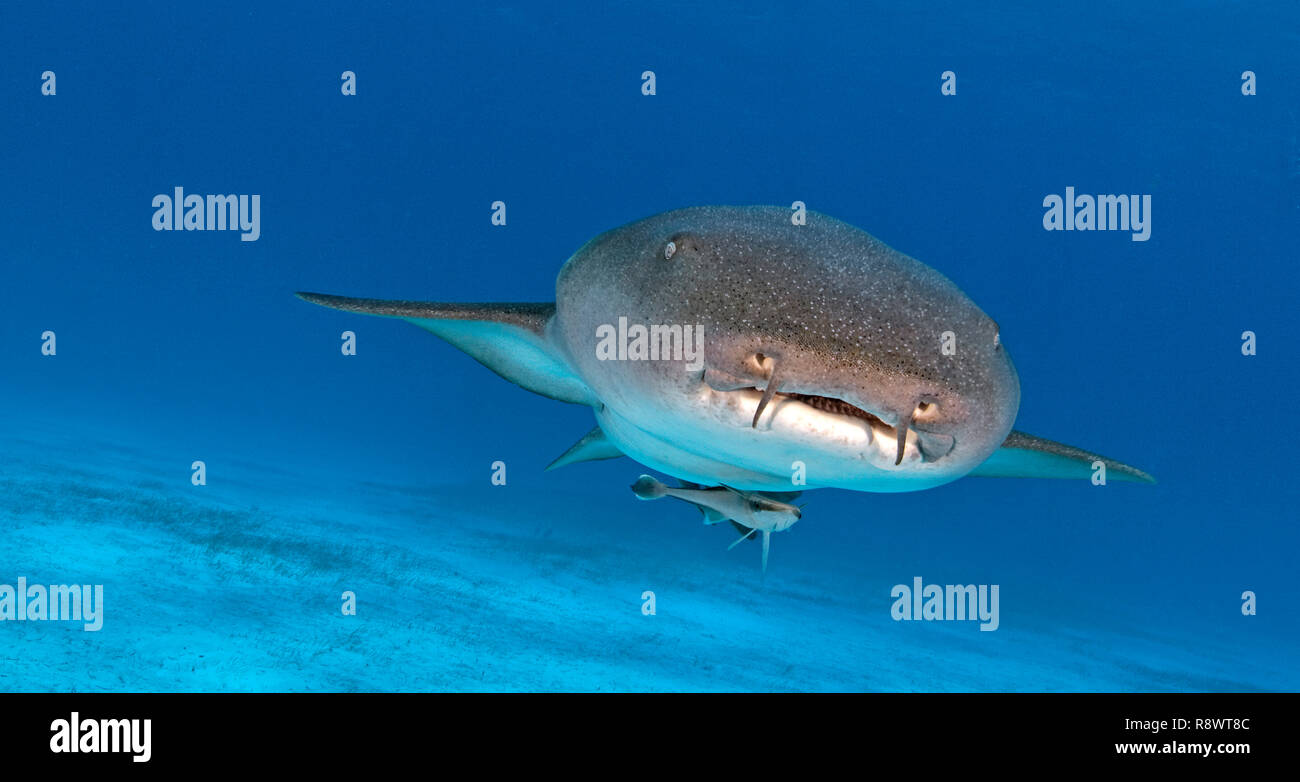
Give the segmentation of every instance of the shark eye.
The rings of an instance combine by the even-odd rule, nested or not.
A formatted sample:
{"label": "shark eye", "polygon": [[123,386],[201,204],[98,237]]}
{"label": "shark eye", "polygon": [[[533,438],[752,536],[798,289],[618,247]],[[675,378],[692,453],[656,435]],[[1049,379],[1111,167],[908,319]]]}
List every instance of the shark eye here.
{"label": "shark eye", "polygon": [[913,415],[913,420],[923,421],[932,418],[939,413],[939,406],[937,402],[929,400],[922,400],[917,403],[914,410]]}
{"label": "shark eye", "polygon": [[670,241],[665,245],[664,252],[664,256],[665,260],[670,260],[675,253],[677,248],[675,242]]}

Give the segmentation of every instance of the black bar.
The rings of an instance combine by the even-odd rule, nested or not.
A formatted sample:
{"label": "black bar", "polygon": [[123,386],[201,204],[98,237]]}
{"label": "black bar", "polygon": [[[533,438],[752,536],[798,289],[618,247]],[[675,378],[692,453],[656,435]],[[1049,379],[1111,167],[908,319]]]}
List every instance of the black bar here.
{"label": "black bar", "polygon": [[[20,694],[0,696],[0,757],[52,771],[109,767],[213,771],[284,767],[335,772],[389,767],[394,763],[495,765],[528,759],[580,768],[603,756],[636,767],[699,754],[727,760],[730,768],[771,768],[774,763],[852,764],[863,772],[895,759],[930,767],[952,763],[977,768],[1068,768],[1079,762],[1123,769],[1138,765],[1177,768],[1203,764],[1286,763],[1295,756],[1297,695],[1288,694],[1022,694],[722,695],[159,694]],[[134,762],[132,753],[51,752],[55,720],[69,721],[75,711],[84,736],[86,720],[150,719],[148,762]],[[1191,744],[1214,746],[1209,757],[1185,750]]]}

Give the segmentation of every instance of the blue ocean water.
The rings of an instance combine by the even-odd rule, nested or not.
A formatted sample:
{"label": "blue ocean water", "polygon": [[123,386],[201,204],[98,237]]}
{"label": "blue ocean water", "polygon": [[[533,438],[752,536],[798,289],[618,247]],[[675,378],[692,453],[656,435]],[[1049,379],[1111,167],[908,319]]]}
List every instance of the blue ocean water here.
{"label": "blue ocean water", "polygon": [[[0,14],[0,303],[0,583],[104,584],[103,629],[58,622],[0,622],[0,691],[357,690],[1296,690],[1298,645],[1293,394],[1297,230],[1300,226],[1300,13],[1293,4],[1000,2],[997,12],[956,3],[668,4],[260,4],[6,7]],[[627,459],[541,470],[592,425],[591,411],[520,391],[435,337],[403,323],[332,312],[294,299],[294,290],[443,301],[548,301],[563,260],[597,233],[664,210],[700,204],[789,204],[795,201],[858,226],[949,276],[998,322],[1022,380],[1018,428],[1123,459],[1157,476],[1157,485],[968,478],[927,492],[888,495],[815,490],[800,525],[777,536],[765,578],[756,553],[682,504],[636,502],[626,487],[644,468]],[[1066,190],[1152,195],[1151,238],[1138,243],[1122,232],[1046,232],[1042,199]],[[983,633],[971,622],[894,622],[890,589],[920,576],[928,583],[1000,585],[1000,629]],[[191,193],[260,194],[261,237],[244,243],[234,231],[154,231],[152,199],[179,186]],[[340,354],[341,331],[357,333],[357,356]],[[507,203],[508,225],[491,225],[492,202]],[[494,461],[508,465],[506,486],[490,483]],[[193,461],[206,463],[207,485],[191,484]],[[43,332],[56,333],[57,355],[42,355]],[[356,594],[356,616],[340,611],[343,591]],[[1257,334],[1257,355],[1240,350],[1246,330]],[[943,72],[955,73],[956,95],[941,94]],[[355,73],[356,95],[342,94],[342,72]],[[1245,70],[1256,74],[1257,95],[1242,94]],[[1242,614],[1244,591],[1256,594],[1257,614]],[[641,94],[645,70],[655,71],[655,95]],[[643,592],[655,592],[656,614],[643,615]]]}

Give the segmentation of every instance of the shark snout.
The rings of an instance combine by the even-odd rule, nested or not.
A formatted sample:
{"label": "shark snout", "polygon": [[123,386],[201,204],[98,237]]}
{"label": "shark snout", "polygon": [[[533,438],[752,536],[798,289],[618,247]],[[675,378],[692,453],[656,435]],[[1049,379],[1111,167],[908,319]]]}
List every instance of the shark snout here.
{"label": "shark snout", "polygon": [[981,463],[1003,442],[1014,420],[1019,398],[1018,378],[1001,341],[992,339],[997,325],[974,318],[988,345],[967,349],[952,357],[915,360],[926,353],[920,346],[898,345],[890,350],[914,358],[905,366],[890,366],[888,356],[801,350],[799,345],[735,342],[709,356],[700,380],[718,396],[732,400],[727,406],[733,426],[750,428],[764,438],[781,431],[808,444],[822,432],[858,453],[878,470],[957,472]]}

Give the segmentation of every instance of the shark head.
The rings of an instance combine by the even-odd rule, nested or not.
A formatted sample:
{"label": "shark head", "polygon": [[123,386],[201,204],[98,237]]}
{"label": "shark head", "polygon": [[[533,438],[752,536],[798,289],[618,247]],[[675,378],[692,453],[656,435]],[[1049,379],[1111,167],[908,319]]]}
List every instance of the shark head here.
{"label": "shark head", "polygon": [[596,411],[602,429],[624,454],[684,480],[755,490],[831,487],[876,491],[915,491],[958,479],[985,461],[1008,438],[1019,406],[1019,380],[995,323],[945,276],[842,221],[810,212],[804,225],[793,225],[790,210],[780,207],[698,207],[663,213],[602,234],[573,254],[559,275],[552,337],[600,403]]}

